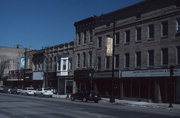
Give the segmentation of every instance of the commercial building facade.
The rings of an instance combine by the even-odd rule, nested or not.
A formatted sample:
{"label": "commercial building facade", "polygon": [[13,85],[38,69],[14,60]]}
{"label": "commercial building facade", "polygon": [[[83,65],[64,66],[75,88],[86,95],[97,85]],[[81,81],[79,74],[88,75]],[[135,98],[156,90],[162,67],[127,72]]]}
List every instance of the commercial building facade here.
{"label": "commercial building facade", "polygon": [[[76,45],[75,49],[76,61],[76,69],[84,70],[89,68],[93,69],[93,76],[92,78],[86,75],[92,75],[88,73],[79,79],[78,75],[75,79],[77,81],[79,89],[84,89],[93,81],[96,86],[92,89],[97,89],[103,96],[110,96],[112,93],[112,88],[115,96],[122,99],[130,98],[134,98],[147,100],[151,100],[155,102],[168,102],[171,96],[173,96],[173,101],[179,102],[179,65],[180,58],[179,57],[179,48],[180,44],[179,37],[179,1],[175,0],[170,1],[158,0],[156,1],[151,0],[147,1],[144,1],[134,5],[109,13],[99,16],[91,17],[75,23],[76,31]],[[108,56],[106,52],[107,48],[107,39],[115,37],[114,44],[115,48],[114,53],[114,74],[113,87],[112,84],[112,56]],[[92,66],[84,66],[86,63],[85,59],[88,52],[92,52],[93,59],[87,59],[87,65],[89,60],[92,60]],[[174,65],[176,74],[171,78],[173,82],[170,79],[169,65]],[[89,34],[90,31],[91,43],[87,41]],[[83,79],[87,82],[81,81]]]}

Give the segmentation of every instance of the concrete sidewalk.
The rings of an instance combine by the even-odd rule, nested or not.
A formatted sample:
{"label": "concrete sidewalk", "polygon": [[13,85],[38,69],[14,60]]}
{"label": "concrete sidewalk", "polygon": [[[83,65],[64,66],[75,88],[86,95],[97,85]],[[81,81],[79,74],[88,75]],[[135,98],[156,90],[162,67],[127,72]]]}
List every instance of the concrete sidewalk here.
{"label": "concrete sidewalk", "polygon": [[[114,104],[121,104],[134,106],[147,107],[158,108],[173,109],[178,110],[180,113],[180,104],[172,104],[173,106],[173,108],[171,108],[169,107],[169,103],[158,103],[146,102],[136,101],[126,100],[122,100],[116,99]],[[102,102],[109,102],[109,98],[102,98]]]}
{"label": "concrete sidewalk", "polygon": [[[137,101],[127,100],[123,100],[115,99],[115,103],[112,104],[118,104],[125,105],[134,106],[145,107],[158,108],[167,109],[171,109],[178,110],[180,113],[180,104],[173,104],[173,108],[169,108],[168,105],[169,107],[169,103],[159,103],[145,102]],[[54,98],[57,98],[70,99],[70,95],[68,96],[69,98],[67,98],[67,95],[53,95]],[[105,103],[109,103],[109,98],[101,98],[103,99],[99,102]]]}

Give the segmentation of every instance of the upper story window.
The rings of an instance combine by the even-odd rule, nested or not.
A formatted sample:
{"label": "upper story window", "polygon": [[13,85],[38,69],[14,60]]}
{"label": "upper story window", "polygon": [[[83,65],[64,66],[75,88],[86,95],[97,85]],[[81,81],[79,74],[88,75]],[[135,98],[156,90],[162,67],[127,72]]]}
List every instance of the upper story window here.
{"label": "upper story window", "polygon": [[180,18],[177,18],[176,21],[176,30],[179,34],[180,32]]}
{"label": "upper story window", "polygon": [[68,60],[63,60],[63,65],[62,70],[66,70],[67,69],[66,65],[67,67],[66,62]]}
{"label": "upper story window", "polygon": [[89,31],[90,37],[89,41],[92,42],[93,32],[91,31]]}
{"label": "upper story window", "polygon": [[80,37],[80,33],[77,33],[76,36],[77,44],[80,45],[81,43]]}
{"label": "upper story window", "polygon": [[77,56],[77,66],[79,69],[80,65],[80,53],[78,53]]}
{"label": "upper story window", "polygon": [[141,40],[141,27],[137,27],[136,30],[136,42],[142,41]]}
{"label": "upper story window", "polygon": [[118,32],[116,33],[115,34],[115,44],[120,44],[120,33]]}
{"label": "upper story window", "polygon": [[97,69],[100,70],[101,68],[101,58],[102,57],[98,56],[97,61]]}
{"label": "upper story window", "polygon": [[129,43],[130,41],[130,30],[126,30],[125,33],[125,44]]}
{"label": "upper story window", "polygon": [[178,47],[177,48],[177,65],[180,65],[180,46]]}
{"label": "upper story window", "polygon": [[115,68],[119,68],[119,55],[115,55]]}
{"label": "upper story window", "polygon": [[100,48],[102,47],[102,37],[98,37],[98,39],[97,44],[98,42],[97,47]]}
{"label": "upper story window", "polygon": [[86,31],[85,30],[83,40],[83,44],[86,44],[87,42],[87,37],[88,39],[87,35],[88,35]]}
{"label": "upper story window", "polygon": [[61,68],[61,59],[59,59],[57,63],[57,70],[60,70]]}
{"label": "upper story window", "polygon": [[154,38],[154,24],[152,24],[148,26],[148,36],[149,40],[155,39]]}
{"label": "upper story window", "polygon": [[89,65],[91,68],[92,64],[92,51],[90,51],[89,54]]}
{"label": "upper story window", "polygon": [[161,24],[161,31],[162,35],[160,36],[164,37],[167,37],[168,35],[168,21],[163,21]]}
{"label": "upper story window", "polygon": [[83,56],[83,67],[86,67],[86,53],[84,51]]}
{"label": "upper story window", "polygon": [[161,58],[162,62],[162,66],[167,66],[168,64],[168,48],[164,48],[162,49]]}
{"label": "upper story window", "polygon": [[110,57],[108,56],[106,56],[106,61],[105,59],[106,65],[106,69],[109,69],[110,67]]}
{"label": "upper story window", "polygon": [[90,41],[90,31],[86,31],[86,35],[87,41],[91,42]]}
{"label": "upper story window", "polygon": [[140,67],[141,65],[141,52],[136,52],[135,59],[135,61],[136,67]]}
{"label": "upper story window", "polygon": [[84,45],[86,43],[85,32],[81,32],[80,34],[80,38],[82,41]]}
{"label": "upper story window", "polygon": [[129,53],[126,53],[125,56],[125,68],[129,68],[130,62],[130,57]]}
{"label": "upper story window", "polygon": [[148,53],[148,66],[154,66],[154,50],[149,50]]}

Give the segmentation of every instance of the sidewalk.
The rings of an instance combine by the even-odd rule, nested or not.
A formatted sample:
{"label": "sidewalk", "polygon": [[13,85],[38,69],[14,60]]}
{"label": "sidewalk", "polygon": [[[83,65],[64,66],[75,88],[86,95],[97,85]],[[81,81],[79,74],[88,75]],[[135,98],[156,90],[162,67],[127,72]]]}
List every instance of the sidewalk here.
{"label": "sidewalk", "polygon": [[[135,106],[146,107],[159,108],[170,109],[174,109],[179,111],[180,113],[180,104],[172,104],[173,106],[173,108],[168,107],[169,105],[169,103],[158,103],[144,102],[135,101],[127,100],[122,100],[116,99],[114,104],[121,104]],[[102,98],[102,102],[109,102],[109,98]]]}
{"label": "sidewalk", "polygon": [[[146,107],[157,108],[168,109],[172,109],[176,110],[180,112],[180,104],[172,104],[173,106],[173,108],[169,108],[168,105],[169,107],[169,103],[158,103],[144,102],[136,101],[126,100],[122,100],[116,99],[114,104],[118,104],[125,105],[133,106]],[[54,98],[60,98],[67,99],[67,96],[68,95],[53,95]],[[109,98],[101,98],[103,99],[99,102],[105,103],[108,103],[109,102]],[[70,95],[69,97],[68,99],[70,99]]]}

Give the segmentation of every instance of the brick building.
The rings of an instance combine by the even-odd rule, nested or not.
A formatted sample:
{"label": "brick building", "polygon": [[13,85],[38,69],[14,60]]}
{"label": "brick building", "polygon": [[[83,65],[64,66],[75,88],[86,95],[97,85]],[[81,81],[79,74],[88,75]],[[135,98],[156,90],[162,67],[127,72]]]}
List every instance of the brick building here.
{"label": "brick building", "polygon": [[[170,98],[169,96],[172,96],[174,102],[179,102],[179,94],[180,90],[179,86],[180,77],[179,79],[180,51],[180,39],[179,35],[180,17],[179,0],[173,0],[169,1],[163,0],[146,0],[134,5],[124,8],[99,16],[92,17],[79,21],[75,23],[76,31],[76,43],[75,50],[76,64],[75,79],[78,89],[88,89],[93,86],[91,89],[97,89],[104,96],[108,96],[112,94],[112,89],[115,96],[122,99],[130,98],[134,98],[146,100],[151,100],[155,102],[168,102]],[[114,57],[114,67],[115,71],[114,73],[113,88],[112,85],[112,56],[106,56],[107,45],[107,38],[114,38],[114,44],[115,48]],[[173,83],[170,79],[169,65],[175,65],[174,76],[172,77]],[[83,70],[85,74],[80,74]]]}

